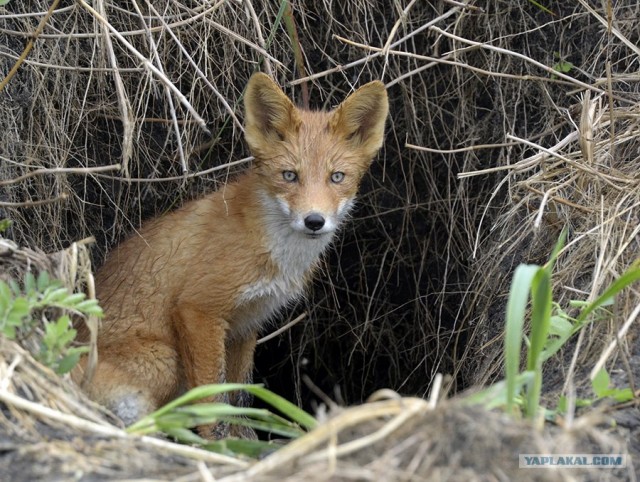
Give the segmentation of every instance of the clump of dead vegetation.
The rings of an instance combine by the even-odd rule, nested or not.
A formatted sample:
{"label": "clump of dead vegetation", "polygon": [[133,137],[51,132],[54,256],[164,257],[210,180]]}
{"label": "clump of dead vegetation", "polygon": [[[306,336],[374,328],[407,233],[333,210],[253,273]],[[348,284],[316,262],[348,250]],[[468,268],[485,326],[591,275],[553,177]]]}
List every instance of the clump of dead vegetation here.
{"label": "clump of dead vegetation", "polygon": [[[571,302],[592,300],[636,259],[640,250],[640,149],[639,2],[603,7],[582,0],[550,11],[535,2],[498,1],[480,4],[369,1],[343,2],[166,1],[24,2],[12,0],[0,9],[0,217],[14,221],[4,236],[14,241],[3,256],[2,276],[43,269],[67,281],[69,287],[86,289],[90,284],[88,257],[71,253],[74,243],[90,237],[94,266],[99,266],[105,252],[148,218],[209,190],[250,163],[242,138],[241,91],[254,70],[269,72],[301,105],[328,107],[362,82],[377,78],[387,83],[392,109],[386,145],[364,186],[358,211],[332,252],[308,302],[291,309],[291,319],[306,311],[308,321],[267,343],[257,373],[279,393],[306,401],[312,396],[302,380],[306,374],[324,391],[349,403],[363,402],[373,390],[386,386],[407,394],[426,396],[436,373],[449,373],[448,393],[502,377],[502,336],[506,296],[514,267],[523,262],[544,264],[563,227],[570,233],[554,274],[554,302],[571,313]],[[53,430],[59,437],[47,452],[63,467],[88,467],[102,449],[98,475],[122,474],[191,480],[208,477],[205,464],[230,464],[215,476],[251,469],[242,461],[221,461],[196,451],[167,457],[147,439],[130,439],[109,424],[70,386],[62,385],[13,342],[2,342],[2,392],[21,399],[3,397],[3,426],[15,460],[37,460],[32,448]],[[481,478],[493,468],[462,462],[487,440],[468,448],[459,431],[445,438],[446,427],[464,427],[469,436],[518,434],[530,450],[563,448],[563,433],[537,435],[496,415],[447,404],[435,411],[413,398],[388,406],[420,407],[410,422],[399,422],[393,436],[381,431],[398,413],[384,410],[350,429],[361,448],[345,457],[332,450],[345,434],[330,432],[314,446],[312,434],[254,467],[256,478],[338,474],[379,481],[382,473],[400,479],[428,473]],[[582,331],[558,358],[560,368],[549,373],[547,392],[557,394],[588,386],[589,372],[597,362],[624,372],[624,383],[636,388],[639,290],[634,285],[617,297],[612,313]],[[39,405],[95,423],[88,431],[49,413],[37,413]],[[140,466],[126,473],[115,470],[132,459],[119,450],[148,454]],[[282,454],[295,454],[280,468],[265,468]],[[575,436],[576,448],[591,436]]]}
{"label": "clump of dead vegetation", "polygon": [[[439,393],[434,391],[430,400],[400,397],[388,391],[374,394],[367,403],[333,412],[313,431],[257,462],[226,456],[148,436],[133,436],[116,426],[71,384],[55,376],[16,343],[3,339],[0,345],[0,400],[3,405],[0,415],[3,455],[0,459],[1,472],[15,481],[49,480],[53,476],[67,480],[97,480],[130,479],[191,481],[196,480],[282,480],[432,480],[469,478],[473,480],[537,480],[540,475],[535,469],[525,473],[518,467],[518,454],[555,453],[623,453],[623,444],[595,429],[598,421],[588,418],[577,420],[571,430],[547,429],[543,434],[502,414],[454,401],[436,403]],[[604,474],[593,469],[544,470],[544,480],[564,480],[569,475],[604,480],[618,480],[628,472],[621,468]]]}

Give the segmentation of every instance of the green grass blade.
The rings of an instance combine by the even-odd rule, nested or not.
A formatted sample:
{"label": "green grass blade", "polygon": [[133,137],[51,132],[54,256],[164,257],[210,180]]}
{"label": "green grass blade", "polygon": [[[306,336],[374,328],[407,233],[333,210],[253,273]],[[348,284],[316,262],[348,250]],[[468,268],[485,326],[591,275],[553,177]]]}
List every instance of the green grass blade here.
{"label": "green grass blade", "polygon": [[294,404],[280,396],[258,385],[253,385],[246,388],[247,391],[275,408],[283,414],[303,427],[310,430],[317,426],[317,422],[315,418]]}
{"label": "green grass blade", "polygon": [[533,371],[535,375],[532,384],[527,391],[527,397],[526,414],[531,418],[535,417],[539,404],[542,381],[541,355],[547,341],[550,325],[552,305],[552,295],[550,270],[544,269],[539,269],[536,273],[532,281],[531,290],[532,307],[531,312],[531,327],[530,344],[527,356],[527,371]]}
{"label": "green grass blade", "polygon": [[636,261],[632,266],[608,287],[597,299],[590,303],[588,303],[580,313],[575,322],[571,331],[565,335],[561,336],[549,343],[541,357],[542,363],[555,355],[565,344],[569,338],[578,332],[586,323],[587,317],[597,309],[603,306],[607,306],[614,297],[624,289],[640,279],[640,261]]}
{"label": "green grass blade", "polygon": [[[584,309],[577,318],[576,325],[579,326],[583,324],[585,320],[593,311],[609,302],[616,295],[625,288],[640,279],[640,259],[639,261],[634,262],[631,267],[609,286],[609,288],[595,300]],[[578,330],[575,328],[574,332]]]}
{"label": "green grass blade", "polygon": [[565,244],[567,233],[566,227],[561,233],[548,261],[542,269],[537,270],[531,282],[531,328],[529,349],[527,355],[527,370],[534,372],[532,383],[527,390],[526,414],[531,418],[535,417],[539,408],[542,383],[542,353],[549,340],[553,305],[552,280],[552,273],[556,260]]}
{"label": "green grass blade", "polygon": [[265,43],[265,49],[268,49],[271,45],[279,27],[286,10],[289,5],[289,0],[281,0],[277,14],[275,19],[270,33]]}
{"label": "green grass blade", "polygon": [[565,245],[567,236],[567,228],[564,228],[561,232],[559,237],[550,255],[549,260],[545,265],[544,268],[551,274],[554,265],[556,260],[560,253],[560,252]]}
{"label": "green grass blade", "polygon": [[260,420],[253,418],[228,417],[230,418],[222,418],[219,420],[230,423],[229,424],[245,426],[268,433],[289,438],[297,438],[305,434],[306,432],[300,429],[298,425],[285,421],[284,423],[276,420],[271,417],[264,420]]}
{"label": "green grass blade", "polygon": [[267,417],[271,414],[268,410],[264,409],[248,407],[240,407],[225,403],[199,403],[177,408],[175,413],[189,414],[198,417],[215,417],[217,418],[229,416],[248,417]]}
{"label": "green grass blade", "polygon": [[532,281],[531,290],[532,309],[531,310],[531,325],[530,346],[528,351],[527,364],[527,370],[537,370],[540,366],[540,356],[546,343],[549,332],[552,307],[552,300],[551,279],[548,271],[544,269],[539,269],[536,273]]}
{"label": "green grass blade", "polygon": [[542,4],[535,0],[529,0],[529,4],[530,3],[534,5],[538,8],[547,13],[551,15],[555,15],[553,11],[542,5]]}
{"label": "green grass blade", "polygon": [[198,403],[184,407],[179,407],[172,411],[161,415],[154,418],[154,428],[163,431],[179,427],[186,428],[191,428],[202,425],[214,424],[226,418],[249,417],[253,417],[261,419],[270,420],[270,414],[268,410],[262,409],[239,407],[223,403]]}
{"label": "green grass blade", "polygon": [[[297,28],[290,2],[287,0],[283,20],[287,33],[289,37],[291,46],[294,56],[296,68],[299,78],[307,77],[304,63],[304,56],[298,35]],[[301,85],[302,99],[302,106],[307,109],[309,108],[309,95],[307,82],[303,82]]]}
{"label": "green grass blade", "polygon": [[[478,392],[465,396],[462,401],[464,404],[473,405],[481,405],[488,410],[505,407],[507,403],[507,384],[505,379],[492,385]],[[524,387],[532,383],[534,374],[531,372],[526,371],[515,376],[515,391],[520,392]]]}
{"label": "green grass blade", "polygon": [[506,398],[507,412],[512,413],[514,401],[516,394],[516,379],[519,373],[521,348],[526,309],[532,282],[535,275],[541,268],[536,265],[519,265],[515,270],[506,310],[505,345],[505,364],[507,389]]}
{"label": "green grass blade", "polygon": [[[290,402],[259,385],[233,384],[219,384],[197,387],[128,427],[127,431],[131,433],[145,434],[160,431],[173,434],[177,437],[181,430],[200,425],[211,424],[223,421],[240,424],[290,437],[298,437],[304,433],[296,424],[310,430],[318,424],[314,418]],[[238,407],[224,403],[194,403],[228,392],[237,390],[244,390],[266,402],[294,422],[288,420],[265,409]]]}
{"label": "green grass blade", "polygon": [[541,360],[543,363],[545,362],[554,355],[562,348],[574,332],[568,332],[568,333],[561,335],[557,338],[555,338],[548,343],[545,349],[541,355]]}
{"label": "green grass blade", "polygon": [[181,406],[199,401],[203,399],[231,391],[245,389],[252,385],[240,384],[215,384],[213,385],[204,385],[190,390],[186,393],[153,412],[127,428],[127,431],[131,433],[147,433],[155,431],[156,424],[155,420]]}
{"label": "green grass blade", "polygon": [[277,450],[278,446],[270,442],[254,440],[232,439],[226,439],[208,443],[202,447],[206,449],[221,454],[237,457],[239,455],[243,455],[254,459],[263,457]]}
{"label": "green grass blade", "polygon": [[166,405],[154,413],[160,413],[171,410],[171,409],[207,398],[232,391],[245,389],[251,385],[228,383],[230,384],[219,384],[205,385],[193,388],[186,393]]}
{"label": "green grass blade", "polygon": [[175,428],[166,429],[165,433],[171,437],[182,443],[196,445],[202,445],[207,443],[208,441],[195,433],[191,430],[186,428],[177,427]]}

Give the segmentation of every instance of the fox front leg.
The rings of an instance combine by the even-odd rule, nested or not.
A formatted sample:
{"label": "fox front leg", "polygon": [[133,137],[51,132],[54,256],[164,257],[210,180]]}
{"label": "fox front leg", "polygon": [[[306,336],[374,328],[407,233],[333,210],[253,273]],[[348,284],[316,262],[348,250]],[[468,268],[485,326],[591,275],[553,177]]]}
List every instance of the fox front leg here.
{"label": "fox front leg", "polygon": [[[253,377],[254,357],[257,335],[256,333],[252,333],[247,336],[228,339],[226,346],[227,381],[231,383],[252,383]],[[245,439],[258,439],[255,431],[249,427],[233,424],[230,429],[231,435],[237,437]],[[251,395],[245,391],[239,391],[231,394],[229,398],[232,404],[241,407],[247,407],[251,405],[252,399]]]}
{"label": "fox front leg", "polygon": [[[203,385],[222,383],[226,383],[226,353],[225,338],[229,327],[224,319],[212,318],[210,314],[196,307],[188,305],[183,305],[174,313],[174,322],[178,337],[179,351],[189,389]],[[224,422],[212,425],[205,425],[198,427],[198,432],[203,438],[212,439],[220,439],[229,435],[229,427]],[[206,398],[202,402],[227,402],[227,396]]]}

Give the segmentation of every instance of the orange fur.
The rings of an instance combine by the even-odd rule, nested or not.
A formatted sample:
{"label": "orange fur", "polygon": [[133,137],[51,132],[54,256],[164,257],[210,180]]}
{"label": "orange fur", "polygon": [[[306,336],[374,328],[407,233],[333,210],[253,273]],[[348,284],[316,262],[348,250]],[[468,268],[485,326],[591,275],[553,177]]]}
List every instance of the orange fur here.
{"label": "orange fur", "polygon": [[[256,336],[262,324],[302,293],[322,254],[351,207],[361,179],[382,144],[388,108],[386,92],[381,82],[372,82],[359,89],[332,112],[310,112],[296,108],[270,78],[263,74],[254,74],[245,93],[246,139],[255,158],[253,168],[215,193],[151,221],[112,252],[96,276],[97,294],[106,314],[98,338],[99,361],[94,378],[86,389],[89,395],[129,423],[164,404],[189,388],[209,383],[250,381]],[[223,436],[224,429],[212,434],[210,427],[200,431],[207,436]],[[80,380],[85,359],[73,376]]]}

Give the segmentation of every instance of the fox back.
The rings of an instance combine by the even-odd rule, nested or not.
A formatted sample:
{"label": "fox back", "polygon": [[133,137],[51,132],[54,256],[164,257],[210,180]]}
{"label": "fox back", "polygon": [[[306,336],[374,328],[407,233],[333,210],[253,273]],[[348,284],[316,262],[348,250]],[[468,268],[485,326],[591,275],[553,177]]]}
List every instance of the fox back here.
{"label": "fox back", "polygon": [[[98,336],[98,363],[93,377],[82,384],[90,396],[116,413],[128,424],[174,398],[187,389],[208,383],[250,382],[257,334],[262,325],[303,293],[322,254],[349,213],[362,178],[382,144],[389,103],[382,82],[371,82],[356,91],[331,112],[313,112],[296,108],[275,83],[265,74],[256,74],[250,79],[245,95],[245,138],[255,159],[251,169],[216,192],[150,222],[112,252],[96,276],[97,294],[106,314]],[[221,437],[228,434],[227,426],[200,427],[203,437]],[[86,358],[73,374],[79,383],[88,365]],[[244,403],[237,394],[227,401]],[[248,432],[235,435],[251,436]]]}

